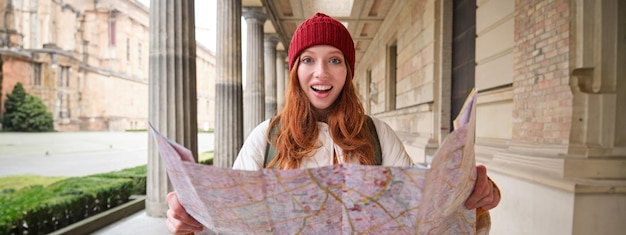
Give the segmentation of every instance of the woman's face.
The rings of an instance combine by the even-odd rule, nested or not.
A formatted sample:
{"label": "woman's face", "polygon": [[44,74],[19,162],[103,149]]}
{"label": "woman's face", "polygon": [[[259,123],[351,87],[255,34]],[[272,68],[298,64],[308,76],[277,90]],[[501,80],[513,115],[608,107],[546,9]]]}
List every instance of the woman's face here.
{"label": "woman's face", "polygon": [[316,111],[322,113],[332,105],[341,93],[345,84],[347,76],[347,65],[343,53],[338,49],[332,46],[324,45],[318,45],[307,48],[303,51],[299,58],[299,64],[297,69],[297,73],[300,85],[302,89]]}

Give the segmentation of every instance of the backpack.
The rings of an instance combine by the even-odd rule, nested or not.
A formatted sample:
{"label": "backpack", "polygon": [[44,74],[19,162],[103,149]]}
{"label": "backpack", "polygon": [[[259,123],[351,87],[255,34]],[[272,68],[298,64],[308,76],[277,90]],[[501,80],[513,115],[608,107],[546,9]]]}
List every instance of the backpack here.
{"label": "backpack", "polygon": [[[369,138],[373,148],[374,148],[375,161],[375,165],[382,165],[382,155],[381,148],[377,133],[376,128],[373,121],[369,115],[366,115],[366,122],[369,128],[370,133]],[[265,153],[263,169],[267,167],[267,166],[273,159],[277,155],[277,151],[271,142],[276,132],[280,127],[280,122],[276,122],[278,123],[272,127],[269,133],[269,137],[270,143],[267,144]]]}

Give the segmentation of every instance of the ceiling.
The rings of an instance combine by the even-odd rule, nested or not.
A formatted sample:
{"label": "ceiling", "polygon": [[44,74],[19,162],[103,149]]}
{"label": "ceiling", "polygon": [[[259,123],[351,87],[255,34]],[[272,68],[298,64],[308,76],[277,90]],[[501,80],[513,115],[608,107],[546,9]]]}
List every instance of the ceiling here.
{"label": "ceiling", "polygon": [[243,7],[258,6],[263,6],[268,14],[268,21],[266,21],[264,28],[265,33],[277,33],[282,41],[277,47],[278,50],[285,50],[285,45],[288,45],[294,32],[298,25],[306,19],[312,16],[317,12],[322,12],[339,20],[346,26],[354,39],[356,52],[357,63],[369,46],[374,36],[379,29],[382,22],[389,11],[395,0],[242,0]]}

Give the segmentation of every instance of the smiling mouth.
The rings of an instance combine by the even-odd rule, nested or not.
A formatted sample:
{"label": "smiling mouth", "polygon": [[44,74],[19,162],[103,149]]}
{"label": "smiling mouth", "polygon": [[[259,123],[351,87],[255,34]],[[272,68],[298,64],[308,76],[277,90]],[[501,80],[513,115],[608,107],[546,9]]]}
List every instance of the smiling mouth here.
{"label": "smiling mouth", "polygon": [[332,86],[328,85],[313,85],[315,86],[311,86],[311,87],[314,91],[321,92],[326,92],[332,89]]}

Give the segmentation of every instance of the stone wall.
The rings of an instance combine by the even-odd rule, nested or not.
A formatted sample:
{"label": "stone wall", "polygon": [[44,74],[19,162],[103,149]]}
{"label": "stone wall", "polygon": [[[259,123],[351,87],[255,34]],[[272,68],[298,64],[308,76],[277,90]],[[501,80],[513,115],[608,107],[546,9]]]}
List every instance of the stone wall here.
{"label": "stone wall", "polygon": [[[626,158],[624,126],[626,85],[620,78],[626,74],[623,64],[626,58],[625,28],[618,26],[626,23],[626,4],[616,1],[553,0],[541,1],[507,0],[478,0],[476,11],[475,85],[478,90],[476,148],[477,163],[486,165],[490,175],[501,188],[502,202],[492,212],[492,234],[619,234],[626,230],[625,224],[619,220],[626,215],[626,173],[624,169]],[[404,142],[408,152],[416,163],[425,162],[449,131],[450,111],[450,44],[453,1],[420,0],[416,1],[396,1],[356,68],[355,79],[363,103],[369,113],[386,121]],[[389,55],[396,48],[395,67]]]}
{"label": "stone wall", "polygon": [[[435,75],[435,70],[438,64],[435,58],[435,46],[436,34],[435,13],[436,9],[435,1],[399,1],[403,4],[394,4],[381,25],[380,31],[375,36],[355,69],[355,80],[361,97],[369,98],[364,101],[369,113],[387,122],[398,134],[405,143],[406,147],[414,162],[422,163],[433,154],[437,146],[436,140],[440,126],[436,122],[435,111],[435,91],[437,86]],[[395,73],[395,82],[389,82],[389,73]],[[395,64],[389,62],[390,58],[395,60]]]}

